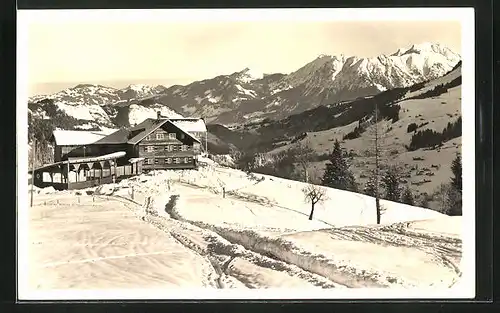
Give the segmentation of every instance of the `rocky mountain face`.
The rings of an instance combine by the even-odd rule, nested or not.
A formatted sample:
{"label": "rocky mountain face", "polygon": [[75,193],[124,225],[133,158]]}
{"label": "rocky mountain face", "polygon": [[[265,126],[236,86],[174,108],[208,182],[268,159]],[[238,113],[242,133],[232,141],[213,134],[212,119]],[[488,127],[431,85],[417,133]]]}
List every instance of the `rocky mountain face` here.
{"label": "rocky mountain face", "polygon": [[[261,159],[268,160],[283,153],[290,156],[298,146],[308,146],[314,153],[314,159],[310,162],[308,170],[312,177],[321,177],[335,140],[339,140],[349,159],[350,167],[359,186],[365,186],[374,164],[373,127],[378,128],[379,144],[379,166],[394,166],[398,168],[401,186],[407,186],[422,206],[436,208],[441,205],[439,201],[442,184],[448,184],[452,175],[450,165],[457,154],[462,152],[462,101],[461,86],[462,82],[461,61],[448,72],[437,78],[405,87],[389,89],[373,96],[340,103],[319,106],[278,120],[266,120],[229,127],[218,124],[208,126],[209,132],[222,142],[250,155],[256,154]],[[374,120],[374,108],[379,110],[378,121]],[[432,202],[431,206],[423,205],[425,201]]]}
{"label": "rocky mountain face", "polygon": [[279,119],[325,104],[337,103],[376,94],[384,90],[410,86],[417,83],[434,79],[443,75],[452,69],[460,60],[460,56],[442,45],[430,43],[424,43],[387,55],[370,58],[322,55],[296,71],[287,75],[282,74],[264,75],[264,77],[253,77],[248,74],[249,68],[239,72],[193,83],[186,86],[172,86],[164,93],[155,97],[155,101],[166,105],[183,115],[193,115],[203,117],[212,122],[223,124],[235,124],[262,120],[266,118]]}
{"label": "rocky mountain face", "polygon": [[[50,95],[39,95],[29,98],[29,115],[35,119],[65,119],[64,127],[80,129],[92,129],[105,127],[114,128],[118,126],[138,123],[148,117],[155,117],[158,110],[167,116],[177,117],[181,116],[164,105],[151,104],[147,107],[136,105],[139,101],[143,101],[155,95],[165,92],[166,86],[150,86],[142,84],[131,85],[122,89],[113,88],[100,85],[86,84],[81,84]],[[56,127],[63,127],[58,125],[55,120]]]}
{"label": "rocky mountain face", "polygon": [[[428,103],[441,97],[455,89],[461,90],[461,61],[444,75],[435,79],[415,84],[410,86],[390,89],[379,93],[374,96],[366,97],[340,103],[323,105],[277,120],[265,120],[229,127],[219,124],[209,124],[209,131],[223,141],[232,144],[241,150],[246,151],[264,152],[271,151],[279,147],[302,140],[305,135],[309,133],[326,131],[339,128],[351,131],[358,125],[372,117],[376,104],[379,111],[379,118],[393,120],[397,122],[402,114],[401,107],[409,106],[413,110],[417,110],[421,113],[413,115],[414,122],[425,122],[424,116],[428,113],[435,119],[441,118],[453,120],[455,111],[460,108],[460,92],[454,94],[451,100],[442,100],[437,107],[431,107]],[[447,107],[450,102],[454,106]]]}
{"label": "rocky mountain face", "polygon": [[289,75],[280,73],[257,75],[247,68],[231,74],[194,82],[185,86],[176,85],[171,87],[139,85],[132,85],[122,90],[98,85],[82,84],[51,95],[33,97],[29,99],[30,111],[34,118],[50,118],[50,114],[39,104],[46,100],[53,102],[60,112],[74,119],[76,128],[116,127],[136,124],[148,117],[154,117],[159,110],[166,116],[204,117],[208,122],[229,125],[261,121],[266,119],[277,120],[324,105],[338,104],[358,98],[375,95],[385,90],[410,86],[442,76],[453,68],[460,60],[460,56],[442,45],[431,43],[425,43],[404,49],[400,49],[391,55],[383,55],[372,58],[322,55]]}

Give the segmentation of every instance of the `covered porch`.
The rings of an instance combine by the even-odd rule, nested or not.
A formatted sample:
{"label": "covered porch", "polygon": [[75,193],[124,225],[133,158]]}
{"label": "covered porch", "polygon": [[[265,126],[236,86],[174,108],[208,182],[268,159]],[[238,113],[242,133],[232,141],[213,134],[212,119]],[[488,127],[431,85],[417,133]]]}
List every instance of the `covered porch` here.
{"label": "covered porch", "polygon": [[34,185],[40,188],[52,186],[55,190],[81,189],[114,182],[120,179],[138,174],[142,172],[142,159],[130,159],[127,165],[117,166],[117,160],[125,156],[126,152],[117,152],[97,157],[79,158],[71,158],[68,160],[55,163],[40,167],[34,170]]}

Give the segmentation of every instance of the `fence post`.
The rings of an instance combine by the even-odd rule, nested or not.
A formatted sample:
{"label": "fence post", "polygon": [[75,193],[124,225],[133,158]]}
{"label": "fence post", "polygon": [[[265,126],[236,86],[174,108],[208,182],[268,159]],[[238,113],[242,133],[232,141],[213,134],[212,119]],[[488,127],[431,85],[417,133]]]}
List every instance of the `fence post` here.
{"label": "fence post", "polygon": [[[33,205],[33,199],[34,187],[35,175],[34,171],[35,167],[35,161],[36,149],[37,145],[36,138],[34,138],[33,145],[34,143],[34,148],[33,146],[31,150],[32,154],[32,167],[31,182],[30,207],[34,206]],[[43,172],[42,174],[42,182],[43,180]]]}

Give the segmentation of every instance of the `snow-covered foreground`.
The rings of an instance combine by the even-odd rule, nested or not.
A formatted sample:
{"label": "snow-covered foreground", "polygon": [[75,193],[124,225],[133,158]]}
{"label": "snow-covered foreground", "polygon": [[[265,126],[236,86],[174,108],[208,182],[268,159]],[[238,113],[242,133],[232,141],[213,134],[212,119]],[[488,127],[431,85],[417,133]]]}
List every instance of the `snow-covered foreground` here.
{"label": "snow-covered foreground", "polygon": [[[373,199],[362,195],[332,189],[328,189],[329,200],[317,208],[312,222],[308,220],[310,205],[304,202],[301,191],[302,183],[266,176],[250,177],[246,174],[235,170],[215,166],[202,168],[197,171],[159,171],[152,175],[143,175],[135,181],[123,182],[114,194],[129,195],[132,185],[136,199],[152,195],[155,208],[159,215],[169,216],[215,232],[231,242],[241,245],[245,248],[297,266],[308,272],[322,276],[347,287],[452,287],[461,275],[460,264],[462,251],[461,232],[461,218],[449,217],[433,211],[386,201],[381,201],[386,210],[382,218],[383,224],[378,226],[371,222],[374,218]],[[222,185],[227,189],[223,198]]]}
{"label": "snow-covered foreground", "polygon": [[[242,172],[217,166],[207,166],[195,171],[161,171],[93,189],[94,195],[87,195],[86,191],[58,192],[41,190],[35,197],[35,205],[30,212],[30,284],[33,289],[69,289],[164,288],[176,287],[217,289],[284,288],[292,290],[296,288],[336,289],[351,288],[448,288],[454,286],[461,275],[460,266],[462,250],[461,217],[452,218],[424,209],[383,201],[386,210],[382,225],[373,225],[371,198],[329,188],[327,202],[317,207],[313,221],[308,220],[310,206],[302,200],[301,183],[265,176],[252,177]],[[149,196],[154,201],[148,210],[143,204]],[[223,198],[222,185],[226,190]]]}
{"label": "snow-covered foreground", "polygon": [[206,279],[211,269],[209,264],[193,251],[186,249],[171,236],[143,222],[133,214],[126,204],[120,202],[97,198],[92,201],[92,197],[80,197],[78,204],[73,194],[55,196],[51,195],[36,196],[36,204],[30,211],[29,231],[30,245],[29,256],[30,266],[29,270],[30,284],[32,288],[42,290],[75,288],[82,289],[131,288],[139,286],[146,288],[173,287],[181,286],[194,287],[210,286],[210,282]]}
{"label": "snow-covered foreground", "polygon": [[57,192],[49,194],[38,194],[30,214],[29,280],[31,290],[44,291],[72,289],[76,290],[95,289],[182,288],[196,289],[201,288],[219,289],[234,288],[327,288],[344,287],[321,276],[303,270],[293,265],[261,255],[229,242],[211,231],[177,220],[155,215],[145,215],[140,205],[118,196],[90,195],[79,195],[69,192]]}

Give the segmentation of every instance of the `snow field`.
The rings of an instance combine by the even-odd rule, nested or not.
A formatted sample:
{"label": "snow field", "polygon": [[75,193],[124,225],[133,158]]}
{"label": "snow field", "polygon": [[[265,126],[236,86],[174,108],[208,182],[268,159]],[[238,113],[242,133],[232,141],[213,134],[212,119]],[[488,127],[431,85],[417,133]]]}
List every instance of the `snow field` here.
{"label": "snow field", "polygon": [[[364,227],[365,237],[379,238],[379,240],[362,240],[362,230],[346,229],[344,236],[336,237],[328,234],[326,229],[340,229],[323,220],[338,221],[336,226],[351,225],[365,221],[356,214],[344,214],[340,211],[326,212],[326,207],[317,210],[313,222],[307,219],[309,205],[292,207],[294,203],[304,199],[300,195],[300,183],[268,176],[263,180],[253,178],[239,171],[217,167],[204,167],[197,171],[157,171],[154,176],[144,175],[138,178],[145,194],[154,195],[155,203],[159,214],[163,214],[167,197],[157,190],[165,187],[161,182],[170,181],[171,187],[170,194],[179,196],[169,213],[174,218],[189,222],[201,228],[210,229],[230,242],[238,244],[249,250],[295,265],[304,270],[324,277],[338,284],[353,288],[368,287],[429,287],[436,288],[453,286],[460,274],[461,240],[445,247],[436,246],[437,249],[450,249],[454,251],[453,257],[433,253],[424,246],[432,246],[433,237],[418,241],[417,231],[426,234],[434,232],[437,227],[446,228],[450,220],[440,213],[387,201],[383,203],[387,210],[383,217],[384,225]],[[330,189],[328,194],[344,200],[348,206],[358,203],[362,207],[371,198],[347,192]],[[392,227],[394,222],[418,221],[405,223],[408,230],[387,234],[381,227]],[[451,236],[460,228],[455,225],[440,235]],[[225,192],[227,198],[222,198],[219,186],[233,186]],[[291,210],[283,207],[280,203],[291,205]],[[422,267],[426,275],[416,274]],[[460,224],[454,220],[451,224]],[[352,201],[349,196],[359,201]]]}
{"label": "snow field", "polygon": [[30,243],[29,254],[29,269],[30,287],[34,290],[134,288],[169,288],[180,287],[193,288],[210,287],[210,282],[205,279],[211,271],[210,264],[191,251],[186,249],[170,236],[139,220],[127,206],[117,201],[95,197],[93,202],[91,196],[81,196],[76,204],[74,193],[59,193],[35,197],[35,205],[30,209],[29,232]]}
{"label": "snow field", "polygon": [[[308,220],[310,205],[304,202],[302,191],[303,183],[262,175],[248,175],[243,172],[218,166],[212,162],[207,162],[197,170],[175,171],[158,171],[124,180],[117,184],[103,185],[96,189],[100,196],[128,203],[137,216],[161,230],[182,246],[205,261],[205,284],[219,288],[330,288],[334,287],[367,288],[373,287],[410,288],[447,288],[455,285],[460,278],[461,242],[460,235],[461,219],[449,217],[433,211],[386,201],[381,201],[386,210],[382,217],[383,225],[374,225],[374,200],[368,196],[327,188],[328,199],[321,205],[317,204],[313,221]],[[147,197],[151,197],[153,210],[148,213],[142,205]],[[226,187],[226,197],[222,198],[222,187]],[[129,200],[133,190],[134,194],[133,202]]]}

